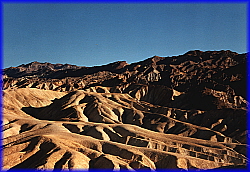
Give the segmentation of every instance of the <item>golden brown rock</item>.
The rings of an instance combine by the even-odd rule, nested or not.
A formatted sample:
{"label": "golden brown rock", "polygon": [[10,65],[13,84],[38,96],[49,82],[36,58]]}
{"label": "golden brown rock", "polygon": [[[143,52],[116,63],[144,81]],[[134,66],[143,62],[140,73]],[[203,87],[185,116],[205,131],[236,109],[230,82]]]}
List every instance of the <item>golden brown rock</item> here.
{"label": "golden brown rock", "polygon": [[[245,56],[228,51],[210,52],[203,52],[196,50],[177,57],[161,57],[155,56],[141,62],[130,64],[123,62],[117,62],[106,65],[91,68],[47,63],[43,64],[36,62],[5,70],[3,97],[3,161],[3,169],[35,169],[39,170],[56,169],[130,169],[187,169],[245,168],[248,161],[246,156],[247,142],[246,108],[248,104],[243,86],[246,80],[244,72]],[[40,70],[41,64],[46,71]]]}

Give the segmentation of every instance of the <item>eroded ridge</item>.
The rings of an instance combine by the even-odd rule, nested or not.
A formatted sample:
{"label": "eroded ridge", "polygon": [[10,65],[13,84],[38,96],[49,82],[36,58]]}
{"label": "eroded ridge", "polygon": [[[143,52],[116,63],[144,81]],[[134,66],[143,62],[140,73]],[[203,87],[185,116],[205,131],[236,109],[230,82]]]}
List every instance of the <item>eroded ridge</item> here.
{"label": "eroded ridge", "polygon": [[5,69],[3,97],[4,113],[2,122],[3,136],[3,169],[36,169],[41,170],[52,169],[127,169],[131,170],[140,169],[193,169],[246,168],[248,160],[246,151],[248,147],[247,143],[246,112],[248,103],[246,99],[245,84],[246,79],[245,68],[246,54],[239,54],[228,51],[212,51],[204,52],[196,50],[176,57],[161,57],[155,56],[140,62],[131,64],[121,61],[102,66],[88,68],[69,65],[42,63],[36,62],[14,68]]}
{"label": "eroded ridge", "polygon": [[[168,156],[176,164],[175,168],[214,168],[229,165],[242,165],[246,164],[246,157],[234,150],[235,144],[231,145],[226,143],[207,141],[170,134],[158,133],[137,126],[133,126],[126,124],[104,124],[85,122],[55,122],[25,119],[18,119],[14,127],[7,127],[7,131],[15,128],[18,132],[13,135],[6,137],[4,141],[4,168],[36,168],[43,169],[60,167],[56,165],[61,161],[60,155],[64,160],[63,168],[77,168],[73,162],[82,156],[81,160],[88,160],[78,168],[92,168],[91,162],[99,161],[100,156],[103,158],[107,156],[113,167],[118,167],[117,163],[122,166],[128,169],[133,168],[135,164],[139,163],[141,160],[145,167],[153,169],[160,168],[171,168],[171,166],[163,166],[158,164],[163,155]],[[13,156],[20,157],[14,161],[12,160]],[[203,166],[210,164],[206,167]],[[183,161],[186,163],[181,163]]]}

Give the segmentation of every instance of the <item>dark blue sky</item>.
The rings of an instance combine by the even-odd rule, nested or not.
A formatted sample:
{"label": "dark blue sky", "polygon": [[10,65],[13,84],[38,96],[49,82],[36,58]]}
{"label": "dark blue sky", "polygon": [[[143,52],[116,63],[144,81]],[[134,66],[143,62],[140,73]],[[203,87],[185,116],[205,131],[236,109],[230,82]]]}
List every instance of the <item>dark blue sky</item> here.
{"label": "dark blue sky", "polygon": [[71,4],[64,4],[60,3],[54,4],[27,4],[21,3],[17,4],[13,4],[4,3],[4,68],[12,66],[16,66],[34,61],[44,62],[73,64],[81,66],[93,66],[105,64],[123,59],[129,63],[140,61],[155,55],[164,57],[183,54],[188,51],[198,49],[203,51],[210,50],[231,50],[240,53],[246,52],[247,5],[243,3],[157,3],[133,3],[129,4],[123,3],[91,4],[85,3]]}

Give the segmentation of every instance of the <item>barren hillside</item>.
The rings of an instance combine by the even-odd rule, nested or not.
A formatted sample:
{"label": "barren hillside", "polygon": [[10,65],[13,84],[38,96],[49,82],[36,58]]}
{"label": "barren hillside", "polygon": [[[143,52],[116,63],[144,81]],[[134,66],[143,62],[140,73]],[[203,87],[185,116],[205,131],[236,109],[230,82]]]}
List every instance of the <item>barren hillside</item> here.
{"label": "barren hillside", "polygon": [[198,169],[235,168],[246,168],[248,160],[246,152],[247,148],[247,116],[246,112],[248,103],[246,99],[246,54],[239,54],[229,51],[208,51],[204,52],[197,50],[173,57],[161,57],[155,56],[136,63],[129,64],[124,61],[120,61],[101,66],[89,67],[80,67],[73,65],[69,65],[33,62],[26,65],[4,69],[3,88],[3,157],[2,169],[103,169],[168,169]]}

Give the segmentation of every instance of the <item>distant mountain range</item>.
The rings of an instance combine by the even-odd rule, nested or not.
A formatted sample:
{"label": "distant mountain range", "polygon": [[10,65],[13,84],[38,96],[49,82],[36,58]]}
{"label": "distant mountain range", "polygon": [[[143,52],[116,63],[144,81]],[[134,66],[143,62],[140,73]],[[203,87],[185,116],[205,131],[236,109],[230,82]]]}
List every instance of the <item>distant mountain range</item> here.
{"label": "distant mountain range", "polygon": [[[29,82],[35,81],[40,82],[38,81],[49,83],[53,85],[53,79],[58,79],[73,78],[77,80],[88,75],[103,75],[104,72],[106,77],[105,81],[95,82],[95,84],[105,84],[113,86],[117,84],[122,85],[125,81],[139,83],[148,84],[163,85],[182,91],[199,86],[204,87],[204,83],[209,87],[217,87],[223,90],[228,89],[232,89],[242,96],[246,97],[246,54],[239,54],[229,51],[208,51],[204,52],[197,50],[195,51],[189,51],[183,55],[171,57],[161,57],[155,56],[140,62],[129,64],[124,61],[118,61],[106,65],[90,67],[83,67],[67,64],[57,64],[33,62],[25,65],[24,64],[17,67],[12,67],[4,69],[5,78],[8,77],[9,82],[12,80],[19,80],[13,78],[19,78],[24,77],[29,78]],[[94,83],[87,80],[85,80],[85,86],[93,84]],[[113,84],[107,80],[117,80],[117,83]],[[8,80],[5,85],[4,88],[8,87]],[[24,87],[22,84],[17,87]],[[73,91],[75,89],[69,85]],[[31,87],[35,87],[34,85],[30,84]]]}
{"label": "distant mountain range", "polygon": [[16,67],[11,67],[4,69],[4,73],[8,75],[10,77],[15,77],[15,78],[27,76],[46,76],[47,74],[55,72],[61,70],[74,69],[78,69],[83,68],[75,65],[65,64],[52,64],[47,62],[43,63],[42,63],[35,61],[27,64],[23,64]]}

